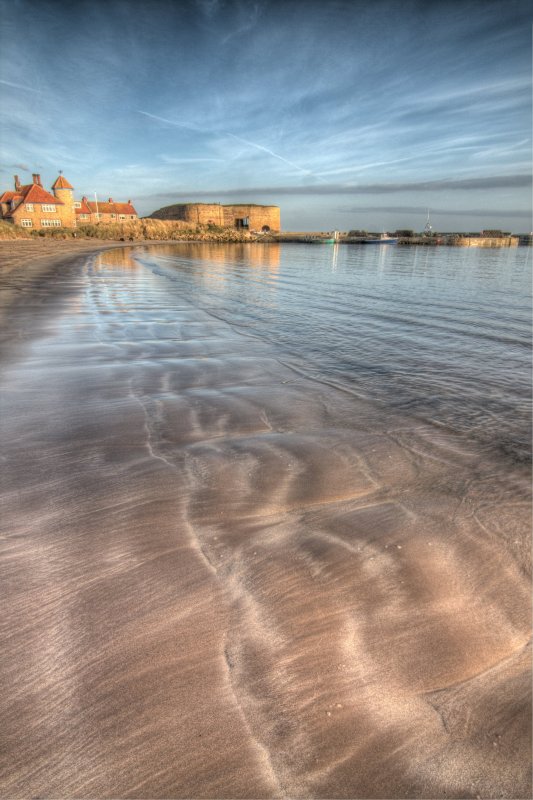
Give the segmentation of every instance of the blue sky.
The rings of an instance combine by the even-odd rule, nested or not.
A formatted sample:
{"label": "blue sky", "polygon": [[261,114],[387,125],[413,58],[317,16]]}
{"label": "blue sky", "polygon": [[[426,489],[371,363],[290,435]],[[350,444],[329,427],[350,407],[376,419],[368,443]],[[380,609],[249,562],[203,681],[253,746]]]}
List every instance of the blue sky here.
{"label": "blue sky", "polygon": [[402,2],[277,2],[134,0],[55,2],[48,0],[0,0],[0,186],[10,189],[14,172],[25,180],[36,171],[49,186],[61,168],[80,194],[133,200],[141,215],[177,201],[263,202],[280,205],[285,230],[423,228],[428,206],[434,226],[441,230],[478,230],[494,226],[517,232],[531,230],[531,14],[527,2]]}

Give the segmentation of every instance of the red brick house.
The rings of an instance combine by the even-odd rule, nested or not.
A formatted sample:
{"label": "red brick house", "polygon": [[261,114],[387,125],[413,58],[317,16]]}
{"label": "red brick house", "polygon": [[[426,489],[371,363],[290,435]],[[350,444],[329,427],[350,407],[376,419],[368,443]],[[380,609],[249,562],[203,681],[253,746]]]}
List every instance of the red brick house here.
{"label": "red brick house", "polygon": [[65,227],[71,228],[87,224],[98,224],[121,223],[138,219],[137,212],[129,199],[127,203],[115,203],[111,198],[106,202],[89,202],[85,196],[80,201],[73,198],[73,186],[61,173],[51,187],[52,193],[47,192],[42,185],[40,175],[33,173],[33,183],[25,185],[21,184],[18,176],[14,176],[14,190],[8,190],[0,194],[0,219],[27,228],[35,229]]}

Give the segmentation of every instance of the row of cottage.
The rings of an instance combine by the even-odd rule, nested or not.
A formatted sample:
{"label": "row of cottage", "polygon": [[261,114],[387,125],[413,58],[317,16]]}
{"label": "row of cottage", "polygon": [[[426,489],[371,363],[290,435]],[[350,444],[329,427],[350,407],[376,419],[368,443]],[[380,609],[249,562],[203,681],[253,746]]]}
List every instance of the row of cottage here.
{"label": "row of cottage", "polygon": [[14,191],[4,191],[0,196],[0,219],[27,228],[36,229],[58,227],[73,227],[89,224],[108,223],[121,223],[138,219],[137,212],[129,199],[126,203],[118,203],[109,198],[107,202],[89,201],[85,196],[78,200],[74,199],[72,185],[61,173],[52,186],[50,193],[43,188],[39,174],[33,174],[32,184],[22,185],[17,175],[14,176]]}

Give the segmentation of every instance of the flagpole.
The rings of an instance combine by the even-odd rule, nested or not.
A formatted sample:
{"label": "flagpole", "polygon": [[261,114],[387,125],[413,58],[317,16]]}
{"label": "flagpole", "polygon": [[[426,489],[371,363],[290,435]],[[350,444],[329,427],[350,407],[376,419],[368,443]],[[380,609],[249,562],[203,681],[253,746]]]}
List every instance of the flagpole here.
{"label": "flagpole", "polygon": [[94,192],[95,200],[96,212],[97,222],[99,222],[99,214],[98,207],[97,194],[98,193]]}

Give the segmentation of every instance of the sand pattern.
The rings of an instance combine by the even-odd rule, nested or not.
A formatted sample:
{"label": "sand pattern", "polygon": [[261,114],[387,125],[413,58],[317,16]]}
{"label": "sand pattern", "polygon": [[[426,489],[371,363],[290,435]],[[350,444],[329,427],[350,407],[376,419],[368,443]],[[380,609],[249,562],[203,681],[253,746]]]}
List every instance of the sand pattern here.
{"label": "sand pattern", "polygon": [[526,797],[530,795],[530,675],[529,482],[521,466],[505,472],[458,440],[413,420],[390,415],[290,369],[272,347],[183,302],[162,275],[155,274],[123,250],[56,272],[18,308],[9,330],[19,332],[3,372],[2,431],[4,464],[1,560],[6,607],[1,621],[3,679],[0,794],[6,797],[257,798]]}

